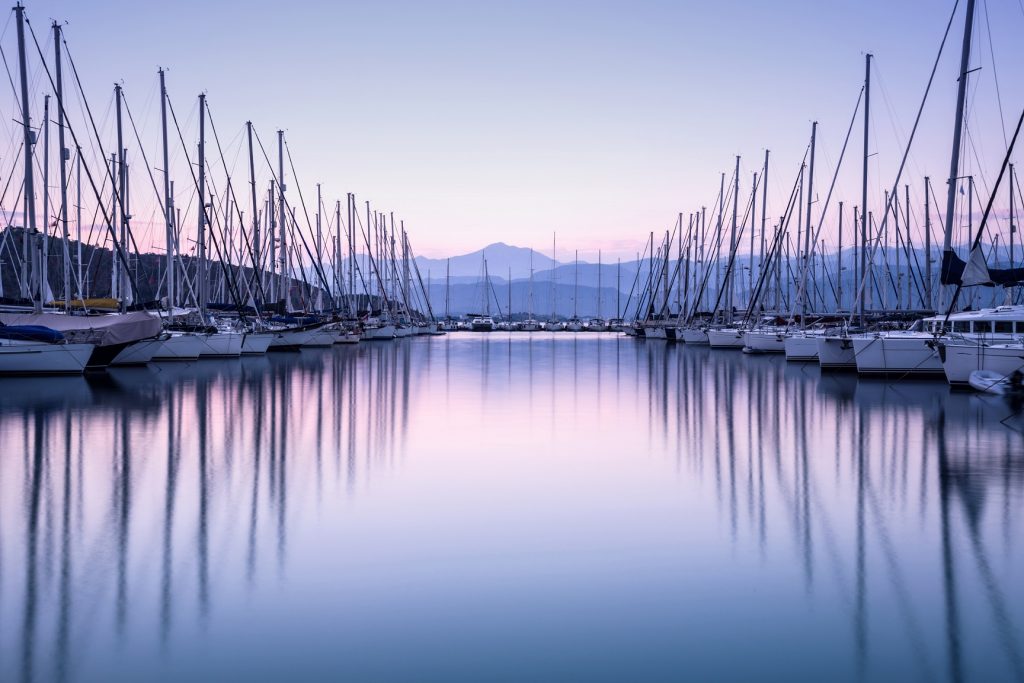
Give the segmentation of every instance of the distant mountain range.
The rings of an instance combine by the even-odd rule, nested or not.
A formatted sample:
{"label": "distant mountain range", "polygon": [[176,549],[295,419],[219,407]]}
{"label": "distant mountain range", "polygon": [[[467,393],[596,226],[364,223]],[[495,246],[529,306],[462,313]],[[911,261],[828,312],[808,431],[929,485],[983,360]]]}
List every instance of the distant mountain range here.
{"label": "distant mountain range", "polygon": [[500,242],[489,245],[479,250],[445,259],[434,259],[423,257],[415,257],[423,278],[426,278],[429,269],[432,279],[445,278],[446,268],[450,264],[450,277],[469,277],[480,279],[483,272],[483,261],[486,256],[489,275],[508,279],[509,268],[513,279],[529,277],[532,251],[532,266],[535,271],[550,270],[556,263],[550,256],[528,248],[512,246]]}

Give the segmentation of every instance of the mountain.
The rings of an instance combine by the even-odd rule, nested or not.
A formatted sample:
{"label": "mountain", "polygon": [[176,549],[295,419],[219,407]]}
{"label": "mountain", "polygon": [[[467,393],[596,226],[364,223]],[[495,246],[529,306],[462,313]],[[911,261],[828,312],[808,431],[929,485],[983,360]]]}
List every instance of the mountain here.
{"label": "mountain", "polygon": [[[482,273],[483,258],[486,256],[489,274],[495,277],[508,278],[510,267],[513,279],[528,277],[530,272],[531,249],[522,247],[517,247],[498,242],[489,245],[479,250],[450,258],[450,273],[452,277],[471,277],[479,280]],[[433,259],[417,256],[416,260],[422,277],[426,280],[428,269],[432,279],[445,278],[447,259]],[[558,264],[542,252],[533,249],[533,266],[535,270],[549,269]]]}

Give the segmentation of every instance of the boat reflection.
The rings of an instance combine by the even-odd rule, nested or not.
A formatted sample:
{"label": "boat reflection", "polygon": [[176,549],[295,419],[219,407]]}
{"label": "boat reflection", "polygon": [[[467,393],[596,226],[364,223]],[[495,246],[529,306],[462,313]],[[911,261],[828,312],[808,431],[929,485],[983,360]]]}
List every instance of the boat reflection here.
{"label": "boat reflection", "polygon": [[[375,478],[430,457],[462,437],[428,429],[440,414],[481,415],[489,427],[508,425],[508,434],[492,431],[495,442],[530,431],[553,449],[599,450],[610,435],[628,433],[630,450],[614,454],[622,468],[636,458],[663,457],[675,473],[711,495],[700,524],[721,531],[717,541],[770,566],[790,566],[806,600],[841,616],[845,643],[830,646],[842,678],[873,679],[892,671],[894,653],[902,653],[900,672],[928,680],[1023,679],[1021,581],[1024,559],[1015,543],[1024,501],[1024,439],[1020,417],[999,401],[954,392],[934,383],[858,381],[855,377],[827,376],[771,357],[716,353],[708,349],[640,344],[608,335],[502,335],[498,333],[339,348],[233,361],[115,369],[103,377],[0,381],[0,677],[6,680],[74,680],[104,655],[131,649],[140,656],[175,657],[182,639],[199,638],[209,622],[236,608],[238,594],[257,594],[289,578],[291,551],[325,541],[309,535],[310,521],[339,499],[373,499]],[[622,493],[642,506],[644,491]]]}

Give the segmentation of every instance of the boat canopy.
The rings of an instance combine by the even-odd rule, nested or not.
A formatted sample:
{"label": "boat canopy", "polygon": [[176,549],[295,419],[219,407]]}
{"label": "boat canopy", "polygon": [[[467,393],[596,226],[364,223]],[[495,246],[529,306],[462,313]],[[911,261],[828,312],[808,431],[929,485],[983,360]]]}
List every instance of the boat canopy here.
{"label": "boat canopy", "polygon": [[64,335],[59,331],[48,327],[37,325],[0,325],[0,339],[5,339],[21,341],[32,341],[46,343],[57,343],[64,340]]}

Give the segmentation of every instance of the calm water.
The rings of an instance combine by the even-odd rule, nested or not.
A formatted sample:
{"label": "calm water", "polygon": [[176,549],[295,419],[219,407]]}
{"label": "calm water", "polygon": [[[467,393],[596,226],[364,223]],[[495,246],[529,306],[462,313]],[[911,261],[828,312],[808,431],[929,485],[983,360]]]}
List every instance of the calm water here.
{"label": "calm water", "polygon": [[952,393],[942,383],[888,383],[829,376],[782,360],[600,335],[494,335],[409,340],[235,361],[125,369],[102,379],[0,380],[0,680],[323,679],[361,681],[1024,680],[1024,420],[999,399]]}

